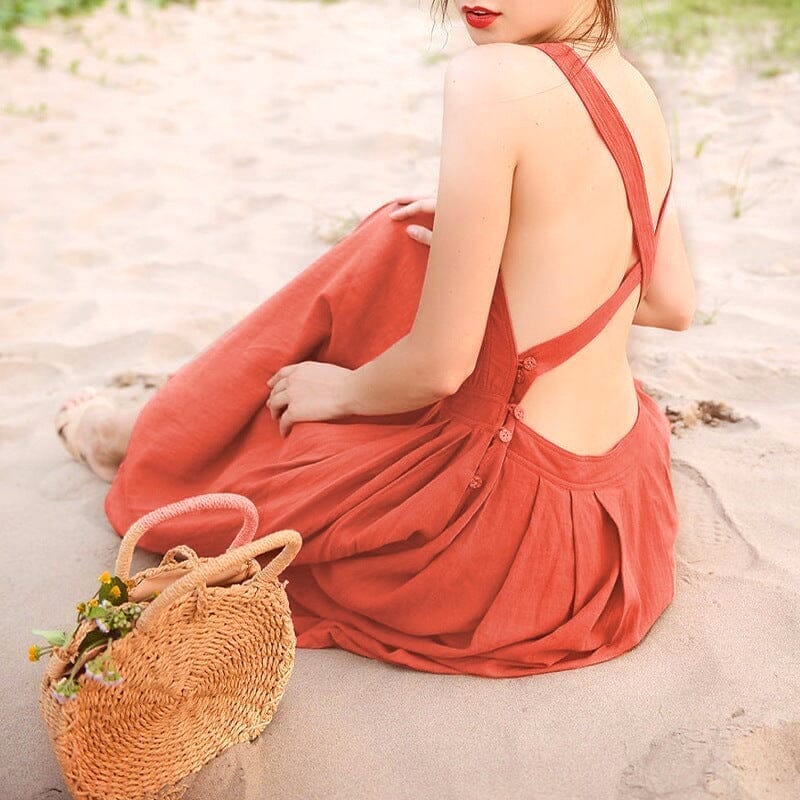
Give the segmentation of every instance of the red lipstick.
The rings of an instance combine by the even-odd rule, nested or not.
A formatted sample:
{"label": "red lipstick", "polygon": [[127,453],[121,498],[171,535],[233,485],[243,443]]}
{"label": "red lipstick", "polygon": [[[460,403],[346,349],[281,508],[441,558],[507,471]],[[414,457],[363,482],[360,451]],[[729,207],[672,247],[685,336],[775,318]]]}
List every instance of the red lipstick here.
{"label": "red lipstick", "polygon": [[467,22],[473,27],[480,28],[484,28],[491,24],[500,14],[480,6],[469,7],[465,5],[461,8],[465,14]]}

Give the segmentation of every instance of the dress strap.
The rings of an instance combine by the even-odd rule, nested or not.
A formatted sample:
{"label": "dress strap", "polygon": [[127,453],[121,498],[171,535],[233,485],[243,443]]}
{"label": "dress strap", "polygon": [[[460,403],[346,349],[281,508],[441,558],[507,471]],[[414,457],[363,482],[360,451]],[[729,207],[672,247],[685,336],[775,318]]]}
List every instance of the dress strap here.
{"label": "dress strap", "polygon": [[640,155],[632,135],[618,108],[592,70],[569,45],[563,42],[546,42],[533,45],[546,53],[564,73],[583,103],[600,135],[617,163],[624,183],[633,225],[633,230],[640,263],[641,281],[641,298],[646,293],[653,270],[655,255],[655,234],[646,186],[644,171]]}
{"label": "dress strap", "polygon": [[[517,361],[516,394],[521,396],[529,383],[538,375],[564,362],[598,335],[635,288],[640,285],[640,299],[645,295],[653,273],[658,234],[673,184],[674,169],[671,168],[669,183],[654,228],[650,208],[642,162],[631,132],[618,109],[590,67],[565,42],[547,42],[533,45],[551,57],[567,78],[584,104],[595,126],[618,166],[626,193],[638,258],[636,263],[628,269],[614,293],[580,323],[569,330],[516,354]],[[499,294],[510,340],[516,350],[516,345],[502,273],[498,279]]]}

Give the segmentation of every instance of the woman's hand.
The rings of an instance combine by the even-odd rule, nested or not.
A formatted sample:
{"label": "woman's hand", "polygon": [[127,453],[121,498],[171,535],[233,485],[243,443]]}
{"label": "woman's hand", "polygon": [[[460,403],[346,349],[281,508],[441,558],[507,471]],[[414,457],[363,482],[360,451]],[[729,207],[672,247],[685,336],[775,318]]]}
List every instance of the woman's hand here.
{"label": "woman's hand", "polygon": [[[404,205],[389,212],[389,216],[395,219],[404,219],[420,212],[435,214],[436,194],[428,196],[417,196],[407,195],[396,198],[398,202]],[[429,246],[432,239],[432,230],[417,224],[413,224],[406,227],[408,235],[413,239]]]}
{"label": "woman's hand", "polygon": [[266,383],[272,390],[265,404],[269,409],[273,419],[279,418],[279,434],[285,438],[294,422],[308,420],[327,420],[349,414],[354,406],[352,399],[352,380],[353,370],[333,364],[314,361],[306,361],[282,366]]}

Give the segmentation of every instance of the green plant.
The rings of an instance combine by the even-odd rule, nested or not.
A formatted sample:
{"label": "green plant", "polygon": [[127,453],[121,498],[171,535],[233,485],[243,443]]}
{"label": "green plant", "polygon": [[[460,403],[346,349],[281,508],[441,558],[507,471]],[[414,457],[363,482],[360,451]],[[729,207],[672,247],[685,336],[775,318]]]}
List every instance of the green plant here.
{"label": "green plant", "polygon": [[[77,603],[77,625],[69,637],[63,630],[50,630],[34,629],[33,633],[46,639],[48,646],[33,644],[28,649],[29,660],[38,661],[43,654],[50,652],[55,648],[67,649],[86,621],[93,621],[95,625],[86,631],[78,646],[74,662],[68,674],[61,677],[51,689],[52,696],[62,703],[77,696],[81,688],[76,676],[81,666],[89,677],[107,686],[117,685],[123,680],[114,663],[111,650],[112,642],[124,636],[131,631],[142,610],[140,603],[129,601],[128,590],[136,584],[133,580],[124,580],[106,571],[99,576],[100,587],[90,601]],[[82,657],[104,644],[105,648],[89,660]],[[151,597],[158,596],[156,590]]]}
{"label": "green plant", "polygon": [[[52,16],[70,17],[87,13],[104,4],[107,0],[0,0],[0,50],[12,54],[18,54],[24,52],[24,44],[12,33],[16,28],[25,25],[39,25]],[[194,7],[197,0],[145,0],[151,4],[161,8],[171,3],[179,3]],[[124,0],[116,6],[121,13],[126,13],[128,2]]]}
{"label": "green plant", "polygon": [[39,47],[37,52],[36,61],[39,66],[43,68],[47,68],[49,66],[52,52],[49,48],[45,47]]}
{"label": "green plant", "polygon": [[747,162],[750,152],[748,151],[742,159],[737,169],[736,177],[734,181],[728,184],[728,190],[731,200],[732,206],[731,211],[733,218],[739,218],[747,207],[752,206],[755,201],[752,199],[748,206],[744,201],[744,194],[747,187],[749,172],[747,166]]}
{"label": "green plant", "polygon": [[12,116],[29,117],[40,121],[46,118],[48,109],[46,103],[41,102],[36,105],[23,107],[12,103],[6,103],[0,110],[4,114]]}
{"label": "green plant", "polygon": [[[768,58],[776,56],[790,60],[800,58],[800,4],[795,0],[640,0],[635,3],[622,3],[621,8],[621,37],[624,42],[636,46],[647,39],[679,55],[685,56],[705,49],[720,35],[727,36],[739,46],[753,45],[757,57]],[[768,41],[764,43],[764,33]]]}
{"label": "green plant", "polygon": [[709,133],[700,138],[695,144],[694,157],[697,158],[701,155],[707,143],[713,135]]}

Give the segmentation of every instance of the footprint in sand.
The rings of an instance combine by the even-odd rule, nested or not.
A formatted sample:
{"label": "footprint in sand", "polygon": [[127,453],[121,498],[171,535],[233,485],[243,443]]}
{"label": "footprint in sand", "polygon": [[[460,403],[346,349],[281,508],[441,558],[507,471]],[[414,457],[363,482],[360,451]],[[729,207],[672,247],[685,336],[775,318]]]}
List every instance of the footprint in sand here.
{"label": "footprint in sand", "polygon": [[772,800],[795,799],[800,797],[800,722],[795,721],[774,726],[760,727],[737,738],[730,750],[728,761],[735,773],[743,797],[763,798]]}
{"label": "footprint in sand", "polygon": [[796,800],[800,795],[800,722],[780,723],[774,726],[747,727],[739,722],[744,710],[738,709],[720,728],[710,727],[707,731],[680,729],[652,742],[648,752],[641,758],[629,765],[621,777],[618,800],[714,800]]}
{"label": "footprint in sand", "polygon": [[690,580],[687,572],[722,575],[741,574],[753,566],[761,556],[756,548],[748,541],[724,507],[716,490],[699,470],[682,460],[673,458],[672,474],[674,491],[679,504],[680,528],[675,544],[676,560],[680,579]]}

